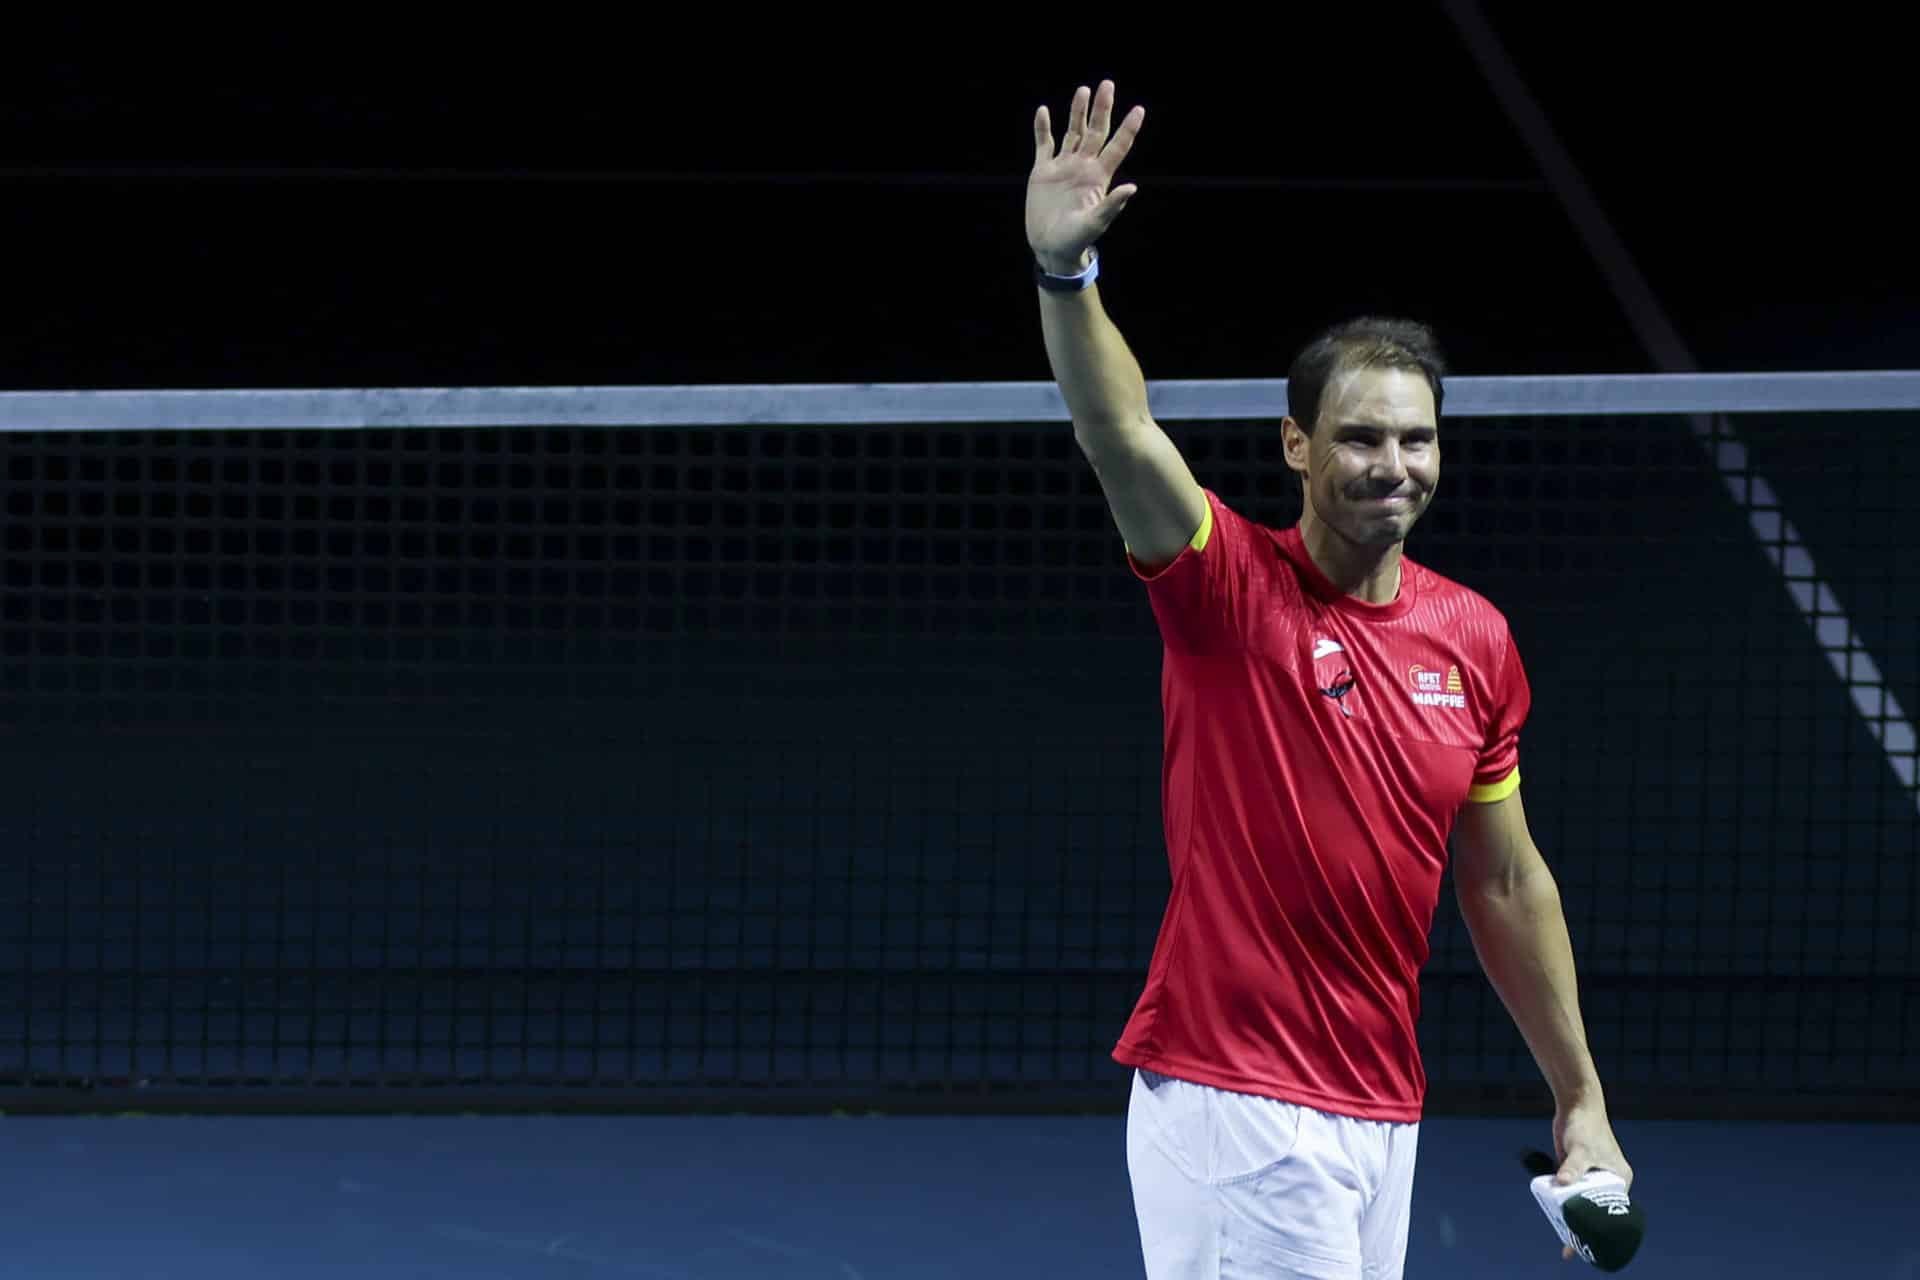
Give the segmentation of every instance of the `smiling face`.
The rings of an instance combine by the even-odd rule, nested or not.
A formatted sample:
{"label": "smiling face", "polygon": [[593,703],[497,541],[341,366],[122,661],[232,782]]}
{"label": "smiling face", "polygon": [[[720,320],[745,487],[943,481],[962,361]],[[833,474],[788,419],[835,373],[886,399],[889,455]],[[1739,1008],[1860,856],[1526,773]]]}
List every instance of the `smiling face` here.
{"label": "smiling face", "polygon": [[1383,548],[1402,542],[1430,503],[1438,483],[1440,466],[1435,401],[1428,380],[1416,369],[1364,368],[1339,374],[1327,384],[1311,434],[1290,417],[1282,421],[1287,465],[1303,477],[1308,517],[1356,548]]}

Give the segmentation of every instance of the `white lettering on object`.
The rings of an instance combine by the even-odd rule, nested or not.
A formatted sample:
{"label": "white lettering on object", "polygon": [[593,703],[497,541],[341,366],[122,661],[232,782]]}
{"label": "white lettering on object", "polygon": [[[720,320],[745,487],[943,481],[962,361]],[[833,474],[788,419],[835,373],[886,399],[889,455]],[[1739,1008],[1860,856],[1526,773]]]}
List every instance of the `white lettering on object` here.
{"label": "white lettering on object", "polygon": [[1416,705],[1446,707],[1464,710],[1466,703],[1464,695],[1458,694],[1423,692],[1416,691],[1411,694],[1412,699]]}
{"label": "white lettering on object", "polygon": [[1584,1193],[1587,1199],[1606,1210],[1609,1216],[1624,1216],[1630,1212],[1630,1200],[1625,1192],[1609,1189],[1598,1189]]}

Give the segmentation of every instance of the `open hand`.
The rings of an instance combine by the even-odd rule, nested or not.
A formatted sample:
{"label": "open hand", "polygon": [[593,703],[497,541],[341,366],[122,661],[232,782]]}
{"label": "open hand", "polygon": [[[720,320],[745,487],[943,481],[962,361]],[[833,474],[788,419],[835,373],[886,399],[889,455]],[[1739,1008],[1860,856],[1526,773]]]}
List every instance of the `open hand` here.
{"label": "open hand", "polygon": [[1034,118],[1035,159],[1028,186],[1025,219],[1029,245],[1042,266],[1054,274],[1074,274],[1086,266],[1086,253],[1115,220],[1137,189],[1132,183],[1109,190],[1115,173],[1133,144],[1146,114],[1144,107],[1135,106],[1114,130],[1111,125],[1116,90],[1112,81],[1102,81],[1096,93],[1081,85],[1072,99],[1066,133],[1056,153],[1049,111],[1042,105]]}

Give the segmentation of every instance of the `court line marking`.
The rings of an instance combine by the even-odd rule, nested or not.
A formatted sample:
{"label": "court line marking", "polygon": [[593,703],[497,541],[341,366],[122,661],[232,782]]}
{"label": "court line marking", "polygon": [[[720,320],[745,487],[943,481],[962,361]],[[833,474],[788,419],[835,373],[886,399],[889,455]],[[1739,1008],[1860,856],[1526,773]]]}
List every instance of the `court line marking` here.
{"label": "court line marking", "polygon": [[844,1259],[772,1238],[758,1235],[735,1227],[727,1233],[742,1243],[792,1259],[830,1263],[837,1266],[845,1280],[865,1280],[860,1272]]}
{"label": "court line marking", "polygon": [[[1920,753],[1913,721],[1890,688],[1794,525],[1786,518],[1770,485],[1752,471],[1746,448],[1725,414],[1689,414],[1691,434],[1712,460],[1727,495],[1741,511],[1763,554],[1779,573],[1786,590],[1894,774],[1920,813]],[[1476,0],[1443,0],[1443,5],[1492,90],[1556,194],[1637,335],[1663,373],[1697,374],[1699,364],[1555,131],[1543,108],[1529,91]]]}
{"label": "court line marking", "polygon": [[470,1227],[458,1224],[436,1223],[428,1227],[429,1233],[444,1239],[517,1253],[527,1253],[573,1260],[667,1280],[691,1280],[689,1274],[683,1270],[594,1253],[567,1243],[573,1238],[570,1233],[554,1237],[525,1236]]}

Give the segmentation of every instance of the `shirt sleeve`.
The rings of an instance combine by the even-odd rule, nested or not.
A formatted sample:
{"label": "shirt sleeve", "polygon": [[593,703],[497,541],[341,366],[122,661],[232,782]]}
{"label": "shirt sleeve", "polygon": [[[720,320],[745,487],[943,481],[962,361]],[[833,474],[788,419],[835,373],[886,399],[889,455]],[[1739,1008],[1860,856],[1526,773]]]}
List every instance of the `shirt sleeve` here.
{"label": "shirt sleeve", "polygon": [[1173,561],[1160,568],[1146,568],[1127,551],[1127,561],[1135,576],[1145,583],[1163,641],[1171,649],[1193,653],[1217,653],[1239,648],[1245,631],[1242,624],[1252,568],[1252,539],[1256,535],[1249,522],[1226,506],[1212,490],[1204,490],[1208,508],[1192,540]]}
{"label": "shirt sleeve", "polygon": [[1479,756],[1469,797],[1469,801],[1485,803],[1503,800],[1519,788],[1518,738],[1531,706],[1530,688],[1516,644],[1509,632],[1506,638],[1506,650],[1494,685],[1496,695],[1486,741]]}

